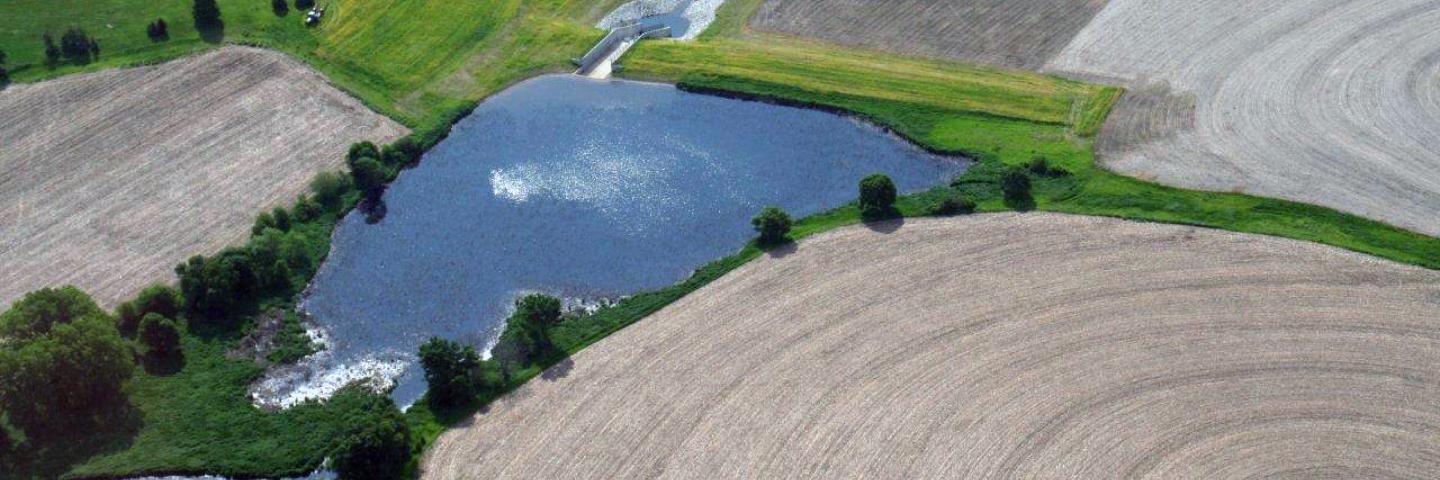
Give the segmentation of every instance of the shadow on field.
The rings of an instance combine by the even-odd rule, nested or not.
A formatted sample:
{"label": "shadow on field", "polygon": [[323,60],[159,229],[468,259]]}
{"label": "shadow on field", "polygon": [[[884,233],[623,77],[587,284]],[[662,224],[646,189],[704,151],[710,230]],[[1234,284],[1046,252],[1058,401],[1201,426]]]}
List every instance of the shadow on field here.
{"label": "shadow on field", "polygon": [[[74,466],[91,458],[129,449],[144,422],[142,413],[126,400],[123,404],[102,408],[99,413],[93,416],[72,417],[59,419],[41,428],[30,428],[26,433],[32,436],[18,446],[16,458],[0,458],[0,477],[8,478],[59,478]],[[16,476],[10,477],[8,469],[12,469]]]}
{"label": "shadow on field", "polygon": [[798,242],[792,241],[788,241],[788,242],[768,248],[765,251],[767,255],[773,258],[783,258],[798,251]]}
{"label": "shadow on field", "polygon": [[887,234],[892,233],[900,229],[905,224],[905,219],[903,218],[892,218],[872,220],[868,220],[863,223],[865,227],[875,232]]}
{"label": "shadow on field", "polygon": [[571,357],[567,356],[541,373],[541,378],[548,381],[552,381],[564,378],[568,376],[574,366],[574,362]]}

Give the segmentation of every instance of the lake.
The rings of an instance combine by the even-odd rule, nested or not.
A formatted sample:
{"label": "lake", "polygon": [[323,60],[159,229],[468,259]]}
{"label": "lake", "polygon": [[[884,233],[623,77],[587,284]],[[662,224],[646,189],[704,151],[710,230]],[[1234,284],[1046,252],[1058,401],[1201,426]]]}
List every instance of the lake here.
{"label": "lake", "polygon": [[380,222],[367,223],[363,214],[351,213],[335,231],[331,254],[312,283],[303,307],[315,318],[328,349],[289,371],[268,377],[252,390],[260,404],[285,406],[306,397],[323,396],[349,381],[374,375],[395,382],[395,400],[405,406],[423,394],[425,384],[414,357],[419,345],[431,335],[463,340],[483,350],[496,338],[516,296],[539,291],[572,300],[610,298],[674,284],[705,263],[736,251],[755,235],[748,220],[764,205],[780,205],[798,219],[854,200],[859,178],[878,171],[890,175],[903,193],[946,183],[967,166],[963,159],[931,155],[869,124],[829,113],[684,92],[668,85],[623,81],[599,81],[556,74],[526,81],[484,101],[471,115],[457,123],[448,138],[427,153],[418,167],[404,172],[385,193],[386,214]]}

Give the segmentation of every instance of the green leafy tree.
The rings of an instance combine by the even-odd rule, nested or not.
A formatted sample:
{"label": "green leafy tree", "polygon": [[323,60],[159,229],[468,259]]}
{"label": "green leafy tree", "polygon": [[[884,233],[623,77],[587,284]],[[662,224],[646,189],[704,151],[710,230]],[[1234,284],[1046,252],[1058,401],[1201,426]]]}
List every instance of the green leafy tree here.
{"label": "green leafy tree", "polygon": [[1001,187],[1005,204],[1018,210],[1026,210],[1034,207],[1034,202],[1031,190],[1032,186],[1031,181],[1025,170],[1021,168],[1011,168],[1002,175],[1001,182]]}
{"label": "green leafy tree", "polygon": [[166,318],[177,318],[183,307],[183,302],[178,291],[168,285],[156,284],[145,288],[139,294],[136,299],[123,303],[117,308],[118,316],[118,329],[122,336],[129,337],[136,335],[143,317],[152,312]]}
{"label": "green leafy tree", "polygon": [[179,330],[174,320],[154,312],[146,314],[140,323],[138,338],[147,348],[147,355],[153,358],[162,359],[174,358],[180,351],[180,335]]}
{"label": "green leafy tree", "polygon": [[[213,257],[196,256],[177,266],[175,271],[180,278],[181,290],[187,310],[217,319],[231,313],[232,309],[249,299],[258,283],[249,250],[231,248],[223,251]],[[191,317],[193,328],[195,319]]]}
{"label": "green leafy tree", "polygon": [[362,157],[354,163],[351,174],[356,186],[367,198],[376,199],[383,193],[386,180],[386,174],[383,166],[377,161],[369,157]]}
{"label": "green leafy tree", "polygon": [[309,196],[302,194],[297,196],[293,209],[295,213],[294,218],[295,221],[301,223],[309,222],[317,219],[322,215],[323,210],[319,203]]}
{"label": "green leafy tree", "polygon": [[479,356],[473,347],[437,337],[432,337],[420,347],[419,356],[429,388],[428,400],[440,406],[452,406],[464,404],[471,400],[478,391],[477,375],[480,364]]}
{"label": "green leafy tree", "polygon": [[894,211],[894,203],[897,197],[897,190],[892,180],[886,175],[877,173],[869,175],[862,179],[859,185],[859,206],[863,217],[867,219],[876,219],[892,216]]}
{"label": "green leafy tree", "polygon": [[949,195],[944,198],[931,207],[931,214],[946,216],[973,213],[977,207],[976,203],[971,199],[955,195]]}
{"label": "green leafy tree", "polygon": [[292,219],[289,211],[282,207],[277,206],[272,211],[271,216],[274,222],[274,227],[282,231],[289,231],[292,227]]}
{"label": "green leafy tree", "polygon": [[280,16],[286,16],[289,12],[289,5],[287,0],[272,0],[272,10],[275,15]]}
{"label": "green leafy tree", "polygon": [[787,240],[786,236],[792,228],[793,222],[790,216],[777,206],[768,206],[763,208],[759,214],[752,218],[751,224],[759,235],[758,242],[763,246],[780,244]]}
{"label": "green leafy tree", "polygon": [[57,289],[44,289],[26,295],[0,316],[0,401],[0,410],[6,413],[13,425],[30,437],[52,435],[59,429],[122,402],[121,384],[133,375],[134,363],[129,349],[116,331],[114,321],[98,307],[88,295],[73,286]]}
{"label": "green leafy tree", "polygon": [[360,159],[367,158],[378,160],[382,158],[379,148],[372,142],[368,141],[356,142],[350,146],[346,156],[347,165],[353,170]]}
{"label": "green leafy tree", "polygon": [[338,435],[330,456],[331,467],[342,480],[386,480],[400,478],[410,458],[411,433],[403,415],[389,398],[353,385],[342,390],[331,402],[348,413],[342,423],[348,427]]}
{"label": "green leafy tree", "polygon": [[261,212],[257,216],[252,228],[251,236],[259,236],[267,229],[276,228],[276,222],[272,215],[268,212]]}
{"label": "green leafy tree", "polygon": [[505,329],[493,350],[494,356],[506,371],[533,364],[561,353],[550,338],[550,332],[561,321],[561,302],[553,297],[540,294],[531,294],[516,300],[516,311],[507,320]]}
{"label": "green leafy tree", "polygon": [[196,29],[203,33],[211,33],[223,28],[223,22],[221,18],[221,11],[216,0],[194,0],[192,13]]}

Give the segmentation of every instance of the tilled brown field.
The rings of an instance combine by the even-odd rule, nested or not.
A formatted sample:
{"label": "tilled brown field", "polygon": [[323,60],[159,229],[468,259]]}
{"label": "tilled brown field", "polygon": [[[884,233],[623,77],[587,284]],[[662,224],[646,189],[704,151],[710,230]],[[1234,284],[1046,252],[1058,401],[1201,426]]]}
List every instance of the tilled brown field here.
{"label": "tilled brown field", "polygon": [[1440,235],[1440,68],[1440,37],[1433,26],[1440,22],[1440,2],[1430,0],[1297,0],[1262,2],[1244,0],[1113,0],[1045,69],[1114,79],[1135,87],[1120,103],[1102,134],[1098,154],[1105,165],[1120,172],[1182,187],[1241,192],[1318,204],[1373,218],[1431,235]]}
{"label": "tilled brown field", "polygon": [[423,463],[424,478],[1077,478],[1430,477],[1440,466],[1440,323],[1440,274],[1309,243],[1186,227],[1050,214],[1002,214],[908,222],[890,234],[857,226],[819,235],[788,254],[754,261],[655,315],[597,343],[438,439]]}
{"label": "tilled brown field", "polygon": [[1105,4],[1105,0],[767,0],[751,20],[752,27],[762,30],[812,37],[838,43],[916,55],[933,56],[1019,68],[1038,68],[1062,50]]}
{"label": "tilled brown field", "polygon": [[406,130],[329,85],[318,73],[278,53],[253,48],[227,47],[205,54],[159,65],[74,76],[0,90],[0,220],[0,305],[7,305],[29,290],[72,283],[91,292],[109,306],[150,282],[169,280],[172,266],[192,254],[209,253],[242,240],[260,209],[293,200],[316,172],[341,167],[347,144],[364,139],[380,142],[403,135]]}

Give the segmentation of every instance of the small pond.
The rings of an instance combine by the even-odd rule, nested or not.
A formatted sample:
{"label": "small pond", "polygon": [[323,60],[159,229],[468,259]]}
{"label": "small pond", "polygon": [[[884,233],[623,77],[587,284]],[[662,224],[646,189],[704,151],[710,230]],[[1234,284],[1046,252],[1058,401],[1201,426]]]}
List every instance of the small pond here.
{"label": "small pond", "polygon": [[396,402],[407,405],[424,392],[423,377],[413,362],[418,345],[432,335],[462,340],[484,349],[494,340],[517,295],[532,291],[579,299],[611,298],[677,283],[703,264],[733,252],[754,236],[748,219],[764,205],[778,204],[797,217],[826,210],[853,200],[859,178],[873,172],[889,173],[902,191],[916,191],[947,182],[967,165],[961,159],[928,154],[868,124],[829,113],[683,92],[669,85],[619,81],[598,81],[560,74],[529,80],[486,100],[414,169],[405,172],[384,195],[388,214],[372,225],[359,213],[348,216],[334,235],[332,253],[311,286],[304,306],[320,325],[330,349],[287,374],[267,379],[256,393],[261,404],[286,405],[306,396],[326,395],[345,382],[373,374],[396,381]]}

